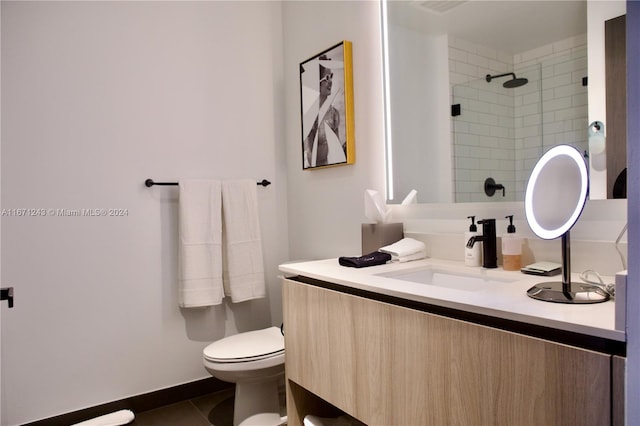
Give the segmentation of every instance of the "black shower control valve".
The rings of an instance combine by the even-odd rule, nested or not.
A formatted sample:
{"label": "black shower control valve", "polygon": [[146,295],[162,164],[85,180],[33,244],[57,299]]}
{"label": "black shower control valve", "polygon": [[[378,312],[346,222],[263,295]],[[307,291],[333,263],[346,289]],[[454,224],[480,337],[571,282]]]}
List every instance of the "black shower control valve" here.
{"label": "black shower control valve", "polygon": [[502,190],[502,195],[504,198],[505,194],[505,189],[504,185],[500,184],[497,184],[493,178],[490,177],[485,180],[484,185],[484,190],[486,195],[490,197],[494,195],[497,189],[498,190]]}

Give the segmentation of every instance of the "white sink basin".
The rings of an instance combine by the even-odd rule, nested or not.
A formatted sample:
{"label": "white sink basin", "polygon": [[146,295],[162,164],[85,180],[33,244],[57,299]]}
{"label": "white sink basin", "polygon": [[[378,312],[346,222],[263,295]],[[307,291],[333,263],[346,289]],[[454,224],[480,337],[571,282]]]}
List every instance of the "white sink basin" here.
{"label": "white sink basin", "polygon": [[498,284],[513,282],[513,280],[493,278],[481,275],[460,273],[433,267],[427,267],[418,270],[406,271],[399,271],[383,273],[377,275],[389,278],[423,284],[436,286],[465,291],[482,291]]}

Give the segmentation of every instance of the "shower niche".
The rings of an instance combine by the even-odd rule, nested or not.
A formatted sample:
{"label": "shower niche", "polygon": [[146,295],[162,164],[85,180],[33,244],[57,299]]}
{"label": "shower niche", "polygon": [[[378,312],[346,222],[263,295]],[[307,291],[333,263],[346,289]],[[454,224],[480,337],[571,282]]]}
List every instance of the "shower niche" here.
{"label": "shower niche", "polygon": [[[582,56],[578,51],[545,59],[527,66],[517,66],[512,70],[497,72],[452,87],[452,121],[454,197],[456,202],[491,201],[523,201],[528,178],[536,162],[547,149],[558,144],[571,144],[583,152],[587,149],[588,116],[587,89],[582,80],[587,74],[586,45]],[[502,186],[500,191],[485,191],[488,180]]]}

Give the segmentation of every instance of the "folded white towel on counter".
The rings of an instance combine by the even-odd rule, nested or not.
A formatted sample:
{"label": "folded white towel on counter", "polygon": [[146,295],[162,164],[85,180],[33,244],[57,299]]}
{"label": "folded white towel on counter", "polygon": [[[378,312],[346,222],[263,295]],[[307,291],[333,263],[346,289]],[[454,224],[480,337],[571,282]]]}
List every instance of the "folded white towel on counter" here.
{"label": "folded white towel on counter", "polygon": [[403,256],[396,256],[392,255],[392,262],[404,263],[405,262],[423,259],[427,257],[426,253],[426,249],[409,255]]}
{"label": "folded white towel on counter", "polygon": [[208,306],[221,304],[224,296],[222,276],[222,225],[221,202],[221,185],[219,181],[207,180],[180,180],[179,185],[179,233],[178,262],[179,306],[187,308]]}
{"label": "folded white towel on counter", "polygon": [[398,258],[403,257],[424,251],[426,248],[424,243],[415,239],[406,237],[392,244],[387,246],[381,247],[378,251],[390,254]]}
{"label": "folded white towel on counter", "polygon": [[225,294],[231,297],[232,302],[240,302],[253,299],[266,297],[266,287],[264,275],[264,265],[258,211],[257,193],[255,180],[230,180],[222,182],[222,199],[224,236],[223,241],[224,286]]}

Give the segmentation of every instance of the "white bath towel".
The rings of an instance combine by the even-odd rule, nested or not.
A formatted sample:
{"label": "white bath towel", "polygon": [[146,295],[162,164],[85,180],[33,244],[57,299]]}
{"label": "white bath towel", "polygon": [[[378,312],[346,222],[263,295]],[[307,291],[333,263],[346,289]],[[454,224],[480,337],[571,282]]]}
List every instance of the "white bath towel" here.
{"label": "white bath towel", "polygon": [[412,238],[404,238],[390,245],[382,247],[378,250],[381,252],[387,253],[397,257],[403,257],[417,253],[425,250],[425,245],[423,242],[416,240]]}
{"label": "white bath towel", "polygon": [[224,283],[225,294],[231,297],[232,302],[238,302],[265,297],[266,293],[261,236],[258,213],[257,186],[255,180],[231,180],[222,182],[223,228],[223,249]]}
{"label": "white bath towel", "polygon": [[219,181],[207,180],[184,180],[179,182],[179,307],[200,307],[220,304],[224,296],[222,276],[222,222],[221,199],[221,185]]}

